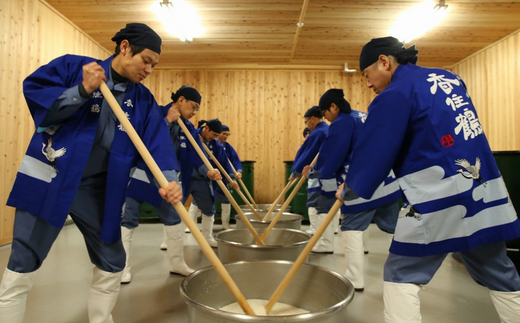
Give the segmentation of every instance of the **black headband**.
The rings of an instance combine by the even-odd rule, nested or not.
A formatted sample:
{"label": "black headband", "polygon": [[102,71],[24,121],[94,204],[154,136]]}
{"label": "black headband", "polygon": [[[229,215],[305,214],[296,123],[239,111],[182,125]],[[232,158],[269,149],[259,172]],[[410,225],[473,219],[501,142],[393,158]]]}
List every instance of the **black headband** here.
{"label": "black headband", "polygon": [[369,66],[376,62],[380,55],[391,55],[397,58],[397,62],[400,64],[405,64],[410,63],[415,64],[418,59],[417,54],[418,52],[413,44],[410,48],[404,48],[404,44],[397,39],[389,36],[390,37],[376,38],[365,44],[361,52],[359,62],[361,73]]}
{"label": "black headband", "polygon": [[200,105],[201,101],[201,96],[199,92],[194,88],[190,86],[184,85],[175,92],[172,92],[171,96],[172,102],[176,102],[180,96],[182,96],[187,100],[193,101]]}
{"label": "black headband", "polygon": [[125,38],[131,45],[143,47],[151,50],[159,54],[161,53],[161,49],[162,41],[159,35],[149,27],[147,25],[140,23],[128,23],[126,27],[120,30],[111,40],[115,42],[118,46]]}
{"label": "black headband", "polygon": [[318,106],[313,106],[305,112],[304,116],[305,118],[309,117],[313,117],[313,116],[318,118],[321,119],[322,117],[320,109]]}
{"label": "black headband", "polygon": [[329,89],[322,95],[319,101],[319,105],[320,113],[330,108],[332,103],[336,104],[341,112],[347,113],[351,113],[351,107],[348,101],[344,97],[344,93],[342,89]]}
{"label": "black headband", "polygon": [[204,126],[205,125],[207,125],[211,131],[213,131],[218,134],[220,134],[222,131],[222,124],[218,118],[216,119],[212,119],[207,121],[205,120],[200,120],[198,123],[198,128],[200,128]]}

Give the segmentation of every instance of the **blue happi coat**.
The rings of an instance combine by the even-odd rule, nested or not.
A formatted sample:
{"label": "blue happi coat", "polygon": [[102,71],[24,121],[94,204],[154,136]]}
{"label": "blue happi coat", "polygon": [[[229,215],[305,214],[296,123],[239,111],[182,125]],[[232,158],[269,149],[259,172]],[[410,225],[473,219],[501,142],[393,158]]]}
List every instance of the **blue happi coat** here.
{"label": "blue happi coat", "polygon": [[[397,200],[401,197],[399,186],[393,171],[390,171],[386,178],[382,181],[371,197],[367,199],[360,197],[344,201],[344,204],[341,209],[341,213],[344,214],[356,213],[376,208],[387,204]],[[343,182],[350,174],[349,166],[352,158],[352,154],[355,153],[355,145],[363,129],[364,124],[367,117],[367,113],[353,110],[351,113],[354,119],[356,126],[352,136],[351,148],[354,148],[354,149],[349,152],[345,166],[345,171],[343,177]]]}
{"label": "blue happi coat", "polygon": [[[179,160],[181,167],[181,179],[183,191],[183,203],[185,203],[189,196],[189,190],[192,178],[194,176],[201,179],[205,179],[209,181],[207,177],[208,168],[205,165],[202,160],[182,129],[181,129],[179,134],[180,146]],[[199,146],[203,154],[207,157],[206,153],[202,146],[202,142],[199,135],[198,129],[188,120],[182,119],[187,129]]]}
{"label": "blue happi coat", "polygon": [[[305,166],[310,165],[318,153],[322,144],[326,137],[329,129],[329,125],[322,121],[317,124],[315,129],[310,133],[298,151],[295,157],[291,171],[293,177],[296,178],[300,176]],[[307,207],[313,207],[317,205],[321,190],[320,180],[317,178],[308,178],[307,195]]]}
{"label": "blue happi coat", "polygon": [[[127,196],[152,205],[157,207],[161,205],[163,199],[158,192],[158,185],[153,175],[143,160],[139,160],[137,168],[133,171],[131,181],[128,186]],[[173,170],[177,172],[181,171],[180,165],[178,161],[179,151],[180,146],[179,135],[180,127],[177,122],[171,123],[165,118],[173,103],[169,103],[168,105],[159,107],[159,111],[164,118],[165,124],[167,125],[173,145],[176,158]],[[178,181],[177,175],[173,178],[168,178],[167,176],[168,181]],[[172,174],[164,174],[168,176]]]}
{"label": "blue happi coat", "polygon": [[[367,114],[353,109],[349,114],[340,112],[335,120],[331,123],[327,137],[320,150],[320,154],[315,169],[321,176],[320,180],[322,184],[322,195],[327,196],[334,196],[337,190],[338,184],[343,182],[346,177],[348,178],[352,172],[349,168],[352,157],[355,152],[354,148],[359,137],[362,131]],[[380,182],[376,194],[369,199],[365,199],[359,198],[345,202],[341,209],[342,214],[356,213],[384,205],[396,200],[400,197],[399,189],[394,175],[386,173],[389,175]]]}
{"label": "blue happi coat", "polygon": [[225,142],[221,143],[226,153],[227,157],[237,172],[242,172],[242,167],[240,159],[236,151],[229,143]]}
{"label": "blue happi coat", "polygon": [[369,114],[351,162],[347,184],[359,196],[369,198],[392,168],[403,193],[416,212],[399,218],[390,251],[395,254],[411,256],[422,256],[468,250],[480,245],[513,239],[520,235],[520,225],[470,97],[464,84],[460,77],[446,70],[425,68],[410,64],[398,66],[388,87],[377,96],[369,107]]}
{"label": "blue happi coat", "polygon": [[[215,139],[210,141],[204,141],[204,143],[209,149],[223,168],[228,174],[232,180],[235,180],[234,174],[228,161],[226,151],[224,150],[224,146]],[[220,189],[216,181],[211,181],[213,192],[216,192],[217,188]],[[218,169],[217,165],[213,161],[208,155],[208,159],[214,168]],[[198,135],[202,136],[203,127],[198,128]],[[222,173],[222,181],[227,185],[227,180]],[[216,202],[216,194],[213,194],[214,202]],[[196,177],[198,178],[198,174]]]}
{"label": "blue happi coat", "polygon": [[[100,90],[94,91],[89,99],[62,123],[49,128],[39,128],[48,111],[56,100],[68,89],[75,87],[82,82],[82,66],[96,60],[88,57],[68,55],[56,59],[38,69],[24,81],[24,94],[36,127],[39,131],[34,133],[15,180],[7,205],[24,210],[42,218],[53,226],[62,227],[72,204],[90,153],[96,133],[100,111],[104,100]],[[174,168],[175,158],[163,119],[159,112],[157,104],[148,89],[142,85],[130,82],[126,90],[122,108],[135,129],[162,170],[170,170]],[[107,242],[114,242],[120,239],[120,225],[122,210],[131,169],[136,166],[139,156],[137,151],[122,126],[117,122],[108,164],[106,201],[102,226],[101,239]],[[113,56],[106,60],[97,62],[104,68],[108,79]],[[60,152],[60,157],[48,159],[50,148]]]}

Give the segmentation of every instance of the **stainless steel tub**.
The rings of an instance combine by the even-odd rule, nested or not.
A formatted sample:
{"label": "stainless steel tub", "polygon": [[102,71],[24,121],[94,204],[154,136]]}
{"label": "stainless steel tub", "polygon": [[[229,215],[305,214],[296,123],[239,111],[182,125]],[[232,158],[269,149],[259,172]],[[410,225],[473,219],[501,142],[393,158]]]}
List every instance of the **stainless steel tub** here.
{"label": "stainless steel tub", "polygon": [[[219,309],[236,301],[229,290],[213,267],[206,267],[198,270],[188,276],[182,281],[180,289],[188,307],[189,323],[219,323],[242,322],[267,323],[277,322],[292,323],[300,322],[315,323],[345,323],[347,307],[354,295],[354,289],[351,283],[341,275],[323,267],[310,264],[303,264],[278,301],[307,310],[309,313],[303,314],[280,316],[266,316],[238,314],[220,310]],[[227,264],[225,267],[246,299],[260,299],[269,300],[274,292],[293,264],[292,262],[277,260],[264,260],[262,261],[244,261]]]}
{"label": "stainless steel tub", "polygon": [[[277,228],[288,228],[298,230],[302,229],[301,228],[302,215],[287,212],[283,212],[274,227]],[[270,224],[272,219],[276,216],[276,212],[271,213],[270,217],[265,221],[261,221],[257,219],[253,212],[244,212],[244,215],[249,219],[251,223],[254,228],[267,228]],[[243,228],[247,228],[239,216],[236,216],[236,228],[239,229]],[[262,211],[257,213],[262,217],[268,212],[266,211]]]}
{"label": "stainless steel tub", "polygon": [[[264,246],[258,244],[248,229],[233,229],[219,232],[216,236],[218,243],[218,256],[222,263],[227,263],[245,260],[255,260],[266,259],[295,261],[301,253],[310,239],[311,235],[298,230],[283,228],[280,229],[274,228],[265,239]],[[258,229],[257,232],[261,237],[265,229]]]}
{"label": "stainless steel tub", "polygon": [[[257,211],[268,211],[269,207],[273,204],[257,204],[258,208]],[[252,210],[247,206],[249,205],[239,205],[240,208],[245,212],[249,212]],[[273,212],[280,210],[283,204],[276,204],[274,210],[273,208]],[[284,211],[285,212],[289,212],[291,211],[291,207],[289,204]]]}

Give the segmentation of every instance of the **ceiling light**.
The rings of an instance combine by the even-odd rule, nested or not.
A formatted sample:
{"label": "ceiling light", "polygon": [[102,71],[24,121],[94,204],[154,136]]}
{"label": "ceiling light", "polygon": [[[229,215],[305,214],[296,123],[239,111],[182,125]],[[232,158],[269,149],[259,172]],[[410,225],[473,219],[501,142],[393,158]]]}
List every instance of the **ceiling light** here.
{"label": "ceiling light", "polygon": [[437,25],[446,17],[448,5],[446,5],[444,0],[442,0],[437,3],[430,1],[425,1],[413,7],[401,15],[389,32],[390,35],[397,38],[405,43],[409,42],[413,39],[420,37],[429,30]]}
{"label": "ceiling light", "polygon": [[200,21],[194,8],[185,1],[177,0],[162,0],[159,4],[156,9],[159,16],[164,25],[167,32],[177,37],[182,41],[192,42],[194,37],[201,36],[204,29],[200,26]]}

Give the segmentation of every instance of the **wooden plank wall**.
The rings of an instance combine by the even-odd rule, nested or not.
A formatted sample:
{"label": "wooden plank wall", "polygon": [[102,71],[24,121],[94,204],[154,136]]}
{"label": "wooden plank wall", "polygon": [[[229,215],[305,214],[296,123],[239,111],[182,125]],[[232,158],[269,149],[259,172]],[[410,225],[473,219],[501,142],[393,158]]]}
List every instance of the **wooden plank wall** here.
{"label": "wooden plank wall", "polygon": [[34,130],[34,126],[22,93],[22,83],[24,78],[40,66],[54,58],[67,53],[79,54],[97,57],[107,57],[111,54],[47,6],[45,2],[34,0],[0,0],[0,54],[2,58],[0,62],[0,113],[2,117],[0,121],[0,171],[2,178],[0,189],[0,245],[11,243],[14,213],[14,209],[5,205],[20,163]]}
{"label": "wooden plank wall", "polygon": [[452,70],[461,76],[465,83],[476,107],[479,118],[493,151],[520,151],[520,64],[518,60],[520,56],[520,31],[518,31],[454,65]]}
{"label": "wooden plank wall", "polygon": [[[344,89],[346,97],[355,109],[365,111],[374,94],[366,88],[364,78],[359,74],[347,74],[341,71],[226,70],[176,71],[161,70],[159,66],[145,83],[152,91],[161,105],[170,102],[170,94],[182,85],[189,84],[199,89],[203,96],[202,108],[195,120],[218,117],[231,127],[232,135],[228,141],[236,148],[242,159],[255,161],[255,196],[259,203],[272,202],[284,185],[285,160],[292,160],[302,142],[303,114],[309,107],[317,103],[321,94],[328,89],[335,87]],[[22,94],[22,80],[39,66],[60,55],[70,53],[105,58],[111,53],[100,46],[42,1],[34,0],[0,0],[0,45],[1,60],[0,119],[0,151],[0,172],[4,175],[0,188],[0,245],[11,242],[14,210],[4,205],[34,127]],[[520,150],[520,130],[516,125],[520,125],[520,92],[516,87],[520,80],[519,64],[516,60],[520,53],[518,33],[455,65],[452,69],[463,77],[475,102],[482,122],[493,150]]]}
{"label": "wooden plank wall", "polygon": [[284,161],[293,159],[303,140],[302,132],[305,127],[303,115],[307,109],[317,104],[321,95],[329,88],[344,88],[345,96],[354,109],[365,111],[374,96],[365,86],[365,80],[360,73],[352,74],[336,71],[260,71],[256,70],[198,71],[177,71],[155,70],[145,83],[155,95],[159,104],[169,104],[171,92],[183,85],[190,85],[198,89],[202,96],[201,109],[192,121],[196,125],[196,120],[218,118],[230,127],[232,134],[228,141],[237,151],[241,159],[255,161],[255,201],[262,203],[270,203],[276,198],[285,185],[285,166]]}

